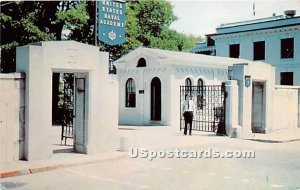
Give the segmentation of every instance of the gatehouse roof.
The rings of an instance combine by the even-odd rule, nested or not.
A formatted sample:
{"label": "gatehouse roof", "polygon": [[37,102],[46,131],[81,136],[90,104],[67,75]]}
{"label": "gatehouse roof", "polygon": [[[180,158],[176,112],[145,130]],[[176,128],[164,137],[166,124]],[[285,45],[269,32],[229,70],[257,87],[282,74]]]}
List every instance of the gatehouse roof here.
{"label": "gatehouse roof", "polygon": [[150,57],[160,64],[173,64],[177,65],[198,66],[216,68],[226,68],[234,64],[242,64],[254,62],[245,59],[229,58],[227,57],[213,56],[183,52],[165,50],[150,48],[140,47],[130,52],[114,62],[117,67],[132,61],[133,59],[143,57]]}

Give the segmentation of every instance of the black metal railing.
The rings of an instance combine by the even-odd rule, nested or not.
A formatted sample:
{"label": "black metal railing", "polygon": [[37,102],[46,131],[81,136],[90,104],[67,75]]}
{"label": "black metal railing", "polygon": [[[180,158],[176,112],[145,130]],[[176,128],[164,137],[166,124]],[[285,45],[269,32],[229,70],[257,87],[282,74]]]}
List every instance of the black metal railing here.
{"label": "black metal railing", "polygon": [[67,143],[67,139],[73,139],[74,137],[74,74],[68,73],[64,73],[63,75],[64,91],[63,96],[64,94],[63,103],[63,115],[61,125],[62,125],[61,140],[61,145],[64,141],[65,146]]}
{"label": "black metal railing", "polygon": [[186,94],[192,96],[196,106],[196,110],[194,113],[192,128],[194,130],[201,131],[216,132],[225,127],[225,100],[226,96],[225,89],[225,85],[224,83],[221,85],[214,85],[192,86],[180,86],[180,130],[184,128],[184,124],[185,126],[182,110],[182,106],[185,99]]}

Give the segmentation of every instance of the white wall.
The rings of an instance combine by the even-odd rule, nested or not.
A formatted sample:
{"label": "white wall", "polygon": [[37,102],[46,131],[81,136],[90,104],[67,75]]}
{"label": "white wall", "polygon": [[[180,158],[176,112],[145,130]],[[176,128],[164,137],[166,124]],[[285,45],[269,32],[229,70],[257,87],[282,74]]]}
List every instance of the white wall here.
{"label": "white wall", "polygon": [[299,99],[300,87],[280,86],[276,86],[274,91],[273,98],[273,120],[274,118],[272,130],[284,129],[291,128],[297,128],[299,124],[299,111],[300,101]]}
{"label": "white wall", "polygon": [[[124,125],[147,125],[152,123],[151,118],[151,82],[154,77],[158,77],[161,82],[161,120],[160,124],[165,125],[169,125],[170,118],[169,111],[170,99],[169,101],[170,85],[170,69],[167,67],[160,66],[162,67],[150,67],[131,69],[118,69],[119,84],[120,82],[119,91],[120,95],[119,100],[120,103],[119,108],[119,124]],[[136,107],[125,107],[125,99],[126,83],[129,78],[131,78],[134,80],[136,87]],[[144,90],[144,94],[139,94],[139,90]]]}
{"label": "white wall", "polygon": [[[149,57],[146,57],[147,61],[147,67],[137,68],[136,67],[139,57],[130,60],[126,63],[126,67],[118,69],[119,85],[120,83],[119,92],[120,93],[119,100],[120,104],[119,111],[119,125],[148,125],[157,124],[150,120],[151,85],[151,81],[154,77],[158,77],[161,81],[161,91],[162,95],[161,104],[162,121],[158,124],[164,125],[170,125],[179,127],[180,105],[180,85],[185,85],[185,80],[188,76],[192,80],[192,84],[196,85],[199,78],[203,79],[204,85],[219,85],[228,78],[227,73],[227,67],[221,68],[206,68],[199,66],[188,66],[186,65],[182,66],[179,64],[174,65],[166,64],[159,64]],[[133,78],[136,85],[136,108],[131,108],[125,107],[125,89],[126,83],[129,78]],[[144,94],[138,94],[139,90],[144,90]]]}
{"label": "white wall", "polygon": [[248,87],[245,86],[245,75],[251,76],[252,82],[257,82],[264,85],[263,94],[263,117],[262,130],[260,131],[268,133],[275,130],[300,127],[300,87],[292,86],[275,86],[275,80],[274,76],[275,68],[267,64],[256,62],[257,63],[241,64],[237,64],[233,65],[233,80],[226,82],[226,89],[228,92],[228,97],[226,100],[226,129],[229,134],[227,135],[234,137],[239,137],[251,135],[251,117],[256,117],[252,113],[252,100],[253,92],[252,84]]}
{"label": "white wall", "polygon": [[[230,99],[230,100],[234,101],[238,101],[238,116],[234,112],[234,116],[238,117],[238,124],[241,128],[242,132],[236,132],[244,136],[252,135],[251,125],[252,109],[252,84],[248,87],[245,86],[245,75],[251,76],[251,80],[257,82],[264,84],[264,93],[263,97],[264,107],[264,119],[263,128],[265,132],[271,131],[273,123],[273,109],[272,105],[273,101],[273,94],[275,82],[275,69],[271,65],[260,62],[250,62],[252,63],[240,64],[233,64],[233,77],[232,79],[237,81],[238,89],[238,100]],[[226,112],[231,110],[230,106],[226,106]],[[230,118],[229,121],[236,121],[236,118]],[[231,82],[227,82],[228,88],[229,89]],[[230,96],[236,96],[236,94],[232,94],[230,91]],[[226,128],[230,128],[230,126],[226,124]],[[232,103],[236,106],[236,102]],[[239,126],[231,126],[237,128]],[[225,102],[229,103],[228,101]]]}
{"label": "white wall", "polygon": [[13,73],[11,74],[0,74],[0,136],[0,163],[10,162],[16,160],[23,159],[24,155],[24,137],[25,139],[24,130],[25,119],[24,116],[25,111],[24,92],[24,76],[19,73]]}

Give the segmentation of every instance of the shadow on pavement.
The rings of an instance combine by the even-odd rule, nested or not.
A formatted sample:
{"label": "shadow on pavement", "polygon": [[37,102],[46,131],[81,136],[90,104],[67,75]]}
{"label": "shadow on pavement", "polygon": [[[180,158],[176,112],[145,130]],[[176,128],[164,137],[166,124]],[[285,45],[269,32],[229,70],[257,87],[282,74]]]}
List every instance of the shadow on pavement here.
{"label": "shadow on pavement", "polygon": [[12,182],[1,182],[0,187],[1,190],[1,186],[5,188],[3,189],[13,189],[23,187],[25,184],[26,186],[26,183]]}
{"label": "shadow on pavement", "polygon": [[65,149],[59,149],[53,150],[54,155],[55,154],[62,153],[72,153],[73,152],[73,148],[67,148]]}

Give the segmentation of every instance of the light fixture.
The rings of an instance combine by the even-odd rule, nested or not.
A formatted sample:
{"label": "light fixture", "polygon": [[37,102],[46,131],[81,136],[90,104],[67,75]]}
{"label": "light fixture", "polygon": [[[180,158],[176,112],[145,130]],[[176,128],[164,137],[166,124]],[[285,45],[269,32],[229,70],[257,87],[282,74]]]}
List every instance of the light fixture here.
{"label": "light fixture", "polygon": [[232,66],[228,66],[228,80],[232,80],[233,76],[233,67]]}
{"label": "light fixture", "polygon": [[246,87],[250,87],[251,83],[251,76],[247,75],[245,75],[245,85]]}

